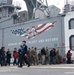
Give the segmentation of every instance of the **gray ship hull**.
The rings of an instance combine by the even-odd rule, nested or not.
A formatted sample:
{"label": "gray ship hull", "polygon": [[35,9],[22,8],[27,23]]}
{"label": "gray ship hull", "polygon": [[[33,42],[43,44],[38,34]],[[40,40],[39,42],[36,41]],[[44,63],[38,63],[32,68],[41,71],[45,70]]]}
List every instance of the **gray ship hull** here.
{"label": "gray ship hull", "polygon": [[[69,49],[71,49],[73,54],[74,46],[73,48],[74,42],[74,37],[73,39],[74,32],[73,34],[74,29],[73,31],[74,25],[73,27],[74,19],[74,12],[71,13],[69,13],[65,16],[53,17],[54,18],[42,19],[34,20],[26,22],[16,24],[12,24],[12,18],[10,21],[8,20],[4,22],[2,22],[0,26],[1,26],[0,29],[0,46],[5,46],[6,49],[10,48],[10,49],[12,52],[15,47],[18,48],[20,47],[22,41],[24,40],[28,41],[27,42],[28,47],[37,47],[38,51],[39,50],[43,47],[49,46],[48,47],[50,48],[48,49],[55,48],[56,48],[60,50],[60,54],[65,57],[65,55]],[[54,23],[55,21],[55,25]],[[38,33],[39,32],[41,33]]]}

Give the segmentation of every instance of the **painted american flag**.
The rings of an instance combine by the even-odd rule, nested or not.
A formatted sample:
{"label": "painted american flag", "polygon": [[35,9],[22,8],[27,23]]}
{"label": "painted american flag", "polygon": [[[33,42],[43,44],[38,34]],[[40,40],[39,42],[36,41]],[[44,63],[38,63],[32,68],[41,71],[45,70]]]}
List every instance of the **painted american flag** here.
{"label": "painted american flag", "polygon": [[[56,21],[51,23],[39,24],[37,27],[33,26],[31,28],[28,27],[29,28],[23,29],[21,30],[19,29],[19,30],[12,30],[12,32],[13,34],[16,33],[15,35],[21,36],[27,38],[28,39],[34,38],[34,37],[43,33],[49,30],[50,29],[56,24]],[[19,30],[20,30],[20,31]]]}

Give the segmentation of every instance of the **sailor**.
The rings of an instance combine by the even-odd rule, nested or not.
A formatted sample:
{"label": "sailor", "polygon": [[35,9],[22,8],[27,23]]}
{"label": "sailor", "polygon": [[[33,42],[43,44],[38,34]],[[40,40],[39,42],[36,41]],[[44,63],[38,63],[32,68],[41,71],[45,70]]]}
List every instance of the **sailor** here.
{"label": "sailor", "polygon": [[5,56],[5,47],[1,47],[0,52],[0,64],[1,66],[5,66],[6,65]]}
{"label": "sailor", "polygon": [[29,68],[30,66],[30,64],[28,60],[27,49],[26,41],[22,41],[22,58],[20,59],[22,59],[19,67],[22,67],[23,65],[23,61],[25,61],[25,62],[28,66]]}

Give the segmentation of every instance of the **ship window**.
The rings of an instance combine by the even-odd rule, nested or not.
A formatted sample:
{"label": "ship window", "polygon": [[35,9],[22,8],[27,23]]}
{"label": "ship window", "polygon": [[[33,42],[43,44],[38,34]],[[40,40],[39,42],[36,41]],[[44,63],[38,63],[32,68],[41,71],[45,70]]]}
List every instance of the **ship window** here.
{"label": "ship window", "polygon": [[74,29],[74,18],[73,18],[69,20],[69,29]]}
{"label": "ship window", "polygon": [[22,17],[25,17],[25,13],[24,14],[23,12]]}
{"label": "ship window", "polygon": [[0,12],[2,12],[2,9],[0,9]]}
{"label": "ship window", "polygon": [[70,49],[74,51],[74,35],[71,35],[69,39],[70,45]]}

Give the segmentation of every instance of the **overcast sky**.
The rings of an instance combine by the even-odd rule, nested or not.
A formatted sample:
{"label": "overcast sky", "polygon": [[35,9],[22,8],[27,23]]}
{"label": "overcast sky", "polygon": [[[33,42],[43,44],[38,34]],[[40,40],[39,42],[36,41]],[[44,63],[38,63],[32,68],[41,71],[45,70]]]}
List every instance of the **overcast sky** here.
{"label": "overcast sky", "polygon": [[[54,5],[58,7],[62,10],[64,6],[66,0],[46,0],[48,1],[48,5]],[[16,5],[20,5],[22,8],[22,10],[27,10],[25,3],[23,0],[13,0],[13,3]],[[72,0],[70,0],[70,1],[71,1]]]}

